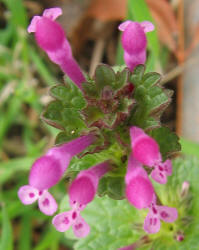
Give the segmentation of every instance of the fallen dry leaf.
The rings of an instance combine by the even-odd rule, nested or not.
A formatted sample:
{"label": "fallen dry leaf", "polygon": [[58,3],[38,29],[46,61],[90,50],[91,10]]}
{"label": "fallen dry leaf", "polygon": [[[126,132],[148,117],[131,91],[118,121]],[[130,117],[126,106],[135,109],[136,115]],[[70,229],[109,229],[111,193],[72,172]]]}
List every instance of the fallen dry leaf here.
{"label": "fallen dry leaf", "polygon": [[125,18],[126,14],[127,0],[93,0],[89,8],[88,7],[87,15],[90,17],[95,18],[104,22],[105,21],[109,21],[122,20]]}

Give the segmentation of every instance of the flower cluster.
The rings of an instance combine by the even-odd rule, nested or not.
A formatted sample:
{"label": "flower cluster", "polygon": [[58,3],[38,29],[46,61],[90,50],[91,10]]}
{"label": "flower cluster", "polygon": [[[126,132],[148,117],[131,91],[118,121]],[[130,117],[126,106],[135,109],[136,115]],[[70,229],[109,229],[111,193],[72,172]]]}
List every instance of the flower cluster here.
{"label": "flower cluster", "polygon": [[18,195],[23,204],[31,204],[37,200],[38,200],[39,209],[47,215],[51,215],[55,213],[57,209],[57,205],[55,200],[52,196],[48,191],[49,187],[50,188],[59,182],[66,170],[69,164],[72,157],[82,151],[91,144],[94,140],[94,136],[90,134],[89,135],[83,136],[63,145],[56,147],[51,148],[46,154],[38,159],[34,162],[30,171],[29,180],[29,185],[22,186],[18,191]]}
{"label": "flower cluster", "polygon": [[[35,161],[32,166],[29,177],[29,185],[22,186],[18,191],[18,195],[22,203],[26,205],[31,204],[37,200],[40,211],[47,215],[53,215],[57,210],[57,204],[55,200],[47,190],[58,183],[64,174],[73,156],[78,154],[87,148],[90,144],[94,142],[95,138],[92,134],[87,134],[89,135],[82,136],[68,143],[50,149],[46,154]],[[104,162],[81,172],[80,173],[71,184],[69,188],[69,197],[72,210],[68,212],[62,213],[54,217],[53,224],[57,229],[57,230],[62,232],[67,230],[72,225],[74,232],[77,237],[85,237],[89,232],[89,227],[80,215],[80,211],[84,209],[88,203],[93,200],[97,190],[99,180],[110,168],[108,162]]]}
{"label": "flower cluster", "polygon": [[[130,152],[128,156],[127,170],[125,176],[126,194],[126,198],[132,206],[138,209],[148,209],[149,212],[144,222],[144,230],[148,233],[155,233],[159,231],[160,227],[160,220],[167,222],[173,222],[177,217],[177,212],[175,208],[168,207],[157,204],[155,191],[150,178],[161,184],[166,184],[168,176],[172,175],[172,164],[169,159],[163,162],[158,143],[151,137],[145,133],[143,129],[128,124],[125,130],[129,131],[128,136],[132,144],[126,146],[126,152]],[[55,200],[48,190],[59,182],[65,173],[72,158],[87,149],[91,144],[95,144],[97,136],[88,129],[88,133],[66,143],[49,149],[46,154],[35,161],[32,166],[29,177],[29,184],[21,187],[17,193],[22,203],[26,205],[31,204],[37,200],[39,208],[45,215],[52,215],[56,212],[58,207]],[[81,213],[94,198],[97,192],[99,181],[103,176],[113,169],[109,160],[106,160],[98,164],[80,172],[72,182],[69,187],[68,193],[71,210],[60,213],[55,216],[52,221],[53,225],[58,231],[63,232],[72,227],[74,234],[78,237],[86,237],[90,231],[90,227],[82,217]],[[62,12],[60,8],[52,8],[44,11],[42,16],[34,16],[28,28],[28,32],[34,32],[37,43],[47,54],[52,61],[60,66],[60,67],[86,96],[81,85],[86,79],[72,55],[71,48],[62,28],[55,20]],[[124,57],[126,64],[131,71],[139,64],[144,64],[146,59],[147,38],[145,33],[154,30],[153,24],[147,21],[140,23],[130,21],[126,21],[118,27],[122,32],[122,45],[124,49]],[[129,83],[127,78],[128,87],[117,92],[115,102],[118,98],[118,93],[123,94],[129,91]],[[103,99],[103,104],[108,111],[108,106]],[[113,129],[118,139],[117,131]],[[110,69],[109,74],[113,74]],[[99,122],[94,124],[99,126]],[[111,94],[112,90],[108,89]],[[91,100],[94,104],[94,99]],[[108,69],[103,68],[104,71]]]}
{"label": "flower cluster", "polygon": [[167,181],[167,176],[171,175],[172,171],[172,164],[170,160],[166,160],[165,162],[162,162],[162,159],[158,144],[154,139],[149,136],[140,128],[134,126],[130,128],[130,134],[131,140],[132,152],[129,158],[127,172],[125,179],[126,183],[126,196],[129,202],[138,209],[147,208],[150,210],[145,220],[144,225],[144,230],[149,233],[157,233],[160,228],[160,218],[166,222],[174,222],[177,218],[177,212],[175,208],[171,208],[164,206],[160,206],[156,205],[156,196],[151,182],[146,171],[144,170],[143,165],[145,165],[153,169],[151,173],[151,178],[157,182],[164,185]]}

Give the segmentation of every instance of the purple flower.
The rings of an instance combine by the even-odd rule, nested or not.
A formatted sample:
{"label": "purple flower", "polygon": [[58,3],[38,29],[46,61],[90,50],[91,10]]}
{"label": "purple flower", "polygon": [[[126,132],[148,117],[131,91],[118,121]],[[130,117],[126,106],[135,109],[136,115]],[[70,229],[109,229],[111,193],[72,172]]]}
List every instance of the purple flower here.
{"label": "purple flower", "polygon": [[144,64],[146,60],[146,51],[147,43],[146,32],[149,32],[154,30],[154,26],[151,22],[145,21],[140,23],[127,20],[118,26],[119,30],[123,32],[122,37],[122,44],[124,51],[124,59],[127,66],[132,70],[139,64]]}
{"label": "purple flower", "polygon": [[18,192],[18,196],[22,203],[26,205],[31,204],[37,200],[39,204],[39,209],[44,213],[48,215],[52,215],[57,209],[57,205],[54,199],[47,190],[56,184],[57,184],[62,177],[69,164],[72,157],[82,151],[92,143],[95,139],[93,135],[89,134],[90,135],[83,136],[63,145],[51,148],[46,154],[38,159],[34,162],[30,171],[29,180],[29,184],[21,187]]}
{"label": "purple flower", "polygon": [[144,229],[147,233],[151,234],[156,233],[160,230],[160,226],[161,224],[160,220],[162,220],[169,223],[173,222],[177,219],[178,215],[178,213],[176,209],[171,207],[164,206],[160,206],[156,205],[156,198],[154,194],[153,201],[150,206],[149,209],[148,215],[146,217],[144,223]]}
{"label": "purple flower", "polygon": [[85,237],[89,234],[90,230],[89,226],[80,215],[80,211],[82,211],[86,206],[89,203],[93,200],[96,194],[99,180],[110,168],[108,162],[104,162],[85,170],[80,172],[76,178],[71,184],[69,188],[69,199],[70,205],[73,210],[65,212],[59,214],[54,217],[52,222],[55,227],[58,231],[63,232],[67,230],[72,226],[74,233],[77,237]]}
{"label": "purple flower", "polygon": [[170,176],[172,173],[172,164],[170,160],[166,160],[165,162],[162,162],[162,158],[160,152],[159,147],[156,141],[145,133],[142,129],[139,128],[134,126],[130,128],[131,143],[133,151],[133,157],[144,165],[146,165],[150,167],[154,167],[153,171],[151,173],[151,177],[156,181],[161,184],[165,184],[167,181],[167,176]]}
{"label": "purple flower", "polygon": [[138,209],[146,208],[151,204],[154,193],[154,190],[152,185],[145,170],[142,167],[141,163],[136,160],[131,154],[128,161],[128,164],[127,173],[125,177],[126,187],[126,196],[129,202]]}
{"label": "purple flower", "polygon": [[59,65],[63,72],[65,72],[77,86],[81,89],[81,83],[85,81],[85,78],[80,69],[77,63],[74,59],[72,55],[72,51],[70,45],[68,41],[65,37],[65,33],[63,29],[55,20],[55,19],[62,14],[62,9],[58,8],[45,9],[42,16],[34,16],[30,24],[27,29],[29,33],[31,32],[35,32],[35,37],[38,44],[48,55],[51,60],[55,63]]}

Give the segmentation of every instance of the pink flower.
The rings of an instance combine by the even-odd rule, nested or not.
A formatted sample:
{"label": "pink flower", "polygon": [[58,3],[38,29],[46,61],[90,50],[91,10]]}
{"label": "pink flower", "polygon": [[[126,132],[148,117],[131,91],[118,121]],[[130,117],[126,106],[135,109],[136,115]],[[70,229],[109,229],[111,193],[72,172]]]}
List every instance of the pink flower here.
{"label": "pink flower", "polygon": [[154,167],[153,171],[151,173],[151,177],[156,181],[161,184],[165,184],[167,181],[167,176],[170,176],[172,173],[172,164],[170,160],[166,160],[165,162],[162,162],[162,158],[160,153],[159,146],[155,140],[146,134],[143,130],[135,126],[130,128],[131,144],[132,145],[133,153],[134,158],[140,162],[144,165],[146,165],[150,167]]}
{"label": "pink flower", "polygon": [[47,190],[56,184],[57,184],[62,177],[69,164],[72,157],[82,151],[91,144],[94,140],[94,136],[92,134],[80,137],[68,143],[64,144],[60,146],[51,148],[46,154],[38,159],[34,162],[30,171],[29,180],[29,184],[21,187],[18,192],[18,196],[22,203],[26,205],[31,204],[37,200],[39,204],[39,209],[44,213],[48,215],[52,215],[57,209],[57,205],[54,199]]}
{"label": "pink flower", "polygon": [[124,59],[126,63],[127,66],[132,70],[139,64],[144,64],[146,60],[146,51],[147,43],[146,32],[149,32],[154,30],[154,26],[151,22],[145,21],[140,23],[127,20],[118,26],[119,30],[123,32],[122,37],[122,44],[124,51]]}
{"label": "pink flower", "polygon": [[154,193],[154,190],[152,185],[145,170],[142,167],[141,163],[136,160],[131,154],[128,161],[128,164],[127,173],[125,177],[126,187],[126,196],[129,202],[138,209],[146,208],[151,204]]}
{"label": "pink flower", "polygon": [[65,232],[67,230],[72,226],[75,236],[79,238],[86,237],[90,232],[90,227],[81,216],[79,211],[75,209],[72,209],[72,210],[65,212],[61,213],[57,215],[53,218],[52,222],[56,229],[61,232]]}
{"label": "pink flower", "polygon": [[31,32],[35,32],[35,37],[38,44],[48,55],[51,60],[55,63],[59,65],[62,70],[66,73],[77,86],[81,89],[81,83],[85,81],[85,78],[80,69],[78,65],[74,59],[72,55],[72,51],[70,45],[68,41],[65,37],[65,33],[62,27],[56,21],[55,23],[56,18],[62,14],[62,9],[58,8],[45,9],[42,16],[34,16],[30,24],[27,29],[29,33]]}
{"label": "pink flower", "polygon": [[146,217],[144,223],[144,229],[147,233],[151,234],[156,233],[160,230],[160,226],[161,224],[160,220],[162,220],[169,223],[173,222],[177,219],[178,215],[177,211],[175,208],[164,206],[160,206],[156,205],[156,198],[154,194],[153,201],[150,206],[149,209],[148,215]]}
{"label": "pink flower", "polygon": [[69,198],[70,206],[73,207],[71,211],[64,212],[59,214],[54,217],[52,222],[55,227],[58,231],[63,232],[67,230],[72,226],[74,233],[77,237],[85,237],[89,234],[90,230],[89,226],[80,215],[80,211],[84,209],[88,203],[90,203],[94,198],[96,194],[98,186],[99,180],[109,169],[109,163],[105,162],[97,165],[86,170],[80,172],[76,178],[71,184],[69,188]]}
{"label": "pink flower", "polygon": [[38,200],[38,204],[40,211],[47,215],[52,215],[56,212],[57,208],[57,204],[55,200],[51,194],[46,190],[40,191],[36,188],[33,187],[29,185],[24,185],[26,186],[23,186],[19,189],[18,194],[19,198],[23,204],[28,205],[33,203]]}

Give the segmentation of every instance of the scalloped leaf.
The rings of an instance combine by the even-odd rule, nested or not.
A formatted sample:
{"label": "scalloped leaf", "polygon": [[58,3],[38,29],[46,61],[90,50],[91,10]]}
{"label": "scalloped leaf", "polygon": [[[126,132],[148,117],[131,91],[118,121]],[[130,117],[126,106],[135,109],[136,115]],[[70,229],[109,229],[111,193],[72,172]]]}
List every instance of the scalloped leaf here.
{"label": "scalloped leaf", "polygon": [[50,91],[51,95],[58,100],[60,100],[62,103],[64,107],[70,108],[74,108],[78,110],[85,108],[86,104],[86,102],[81,91],[69,78],[65,77],[65,85],[58,85],[51,88]]}
{"label": "scalloped leaf", "polygon": [[161,88],[157,86],[154,86],[148,90],[147,94],[149,98],[148,99],[147,108],[150,112],[151,113],[155,111],[156,110],[161,109],[163,106],[168,104],[170,100],[169,99],[168,97]]}
{"label": "scalloped leaf", "polygon": [[91,105],[92,106],[88,106],[83,110],[83,114],[85,117],[86,122],[88,125],[89,126],[95,122],[103,118],[104,116],[104,115],[99,107]]}
{"label": "scalloped leaf", "polygon": [[134,69],[132,77],[136,77],[132,79],[136,80],[135,81],[135,83],[140,82],[138,81],[142,80],[143,74],[144,76],[145,69],[145,65],[139,64],[141,65],[136,66]]}
{"label": "scalloped leaf", "polygon": [[117,72],[115,76],[116,77],[115,82],[113,86],[114,89],[117,90],[123,87],[127,82],[129,75],[129,71],[126,67],[124,70],[120,72],[120,71]]}
{"label": "scalloped leaf", "polygon": [[95,73],[95,82],[98,89],[101,90],[106,86],[114,86],[114,82],[116,81],[116,77],[114,72],[112,68],[110,66],[103,64],[101,64],[97,66]]}
{"label": "scalloped leaf", "polygon": [[68,78],[66,76],[65,79],[66,85],[57,85],[51,88],[50,91],[51,96],[57,100],[51,102],[46,108],[42,115],[42,119],[50,125],[65,131],[59,133],[56,139],[56,143],[58,144],[62,143],[67,142],[81,135],[81,132],[88,130],[82,115],[80,114],[80,110],[85,108],[86,104],[86,101],[81,90]]}
{"label": "scalloped leaf", "polygon": [[59,129],[64,129],[64,125],[62,117],[61,111],[63,108],[62,103],[60,101],[56,100],[57,101],[52,101],[52,102],[48,104],[41,116],[42,120],[43,120],[48,124]]}
{"label": "scalloped leaf", "polygon": [[63,108],[62,112],[62,116],[63,122],[65,126],[66,131],[72,131],[70,130],[78,131],[78,132],[82,131],[82,130],[87,128],[83,119],[79,112],[76,109],[72,108]]}
{"label": "scalloped leaf", "polygon": [[153,72],[148,72],[150,73],[146,73],[143,77],[142,80],[143,78],[144,86],[148,88],[149,88],[157,84],[161,79],[161,75],[159,73]]}
{"label": "scalloped leaf", "polygon": [[78,137],[79,135],[76,131],[72,130],[71,133],[67,133],[66,131],[60,132],[57,136],[55,140],[55,144],[60,144],[68,142]]}
{"label": "scalloped leaf", "polygon": [[136,103],[130,117],[129,122],[130,125],[133,124],[145,129],[152,129],[155,127],[160,126],[159,120],[162,113],[166,108],[169,104],[171,100],[170,98],[173,92],[167,90],[157,85],[161,77],[158,73],[152,72],[144,74],[144,69],[143,65],[139,65],[135,68],[134,72],[130,78],[134,85],[135,85],[134,96]]}
{"label": "scalloped leaf", "polygon": [[150,134],[158,143],[159,144],[161,153],[164,159],[166,159],[171,153],[175,153],[181,150],[181,146],[179,142],[179,138],[175,133],[171,132],[169,128],[165,127],[159,127],[161,128],[157,128],[151,131]]}

